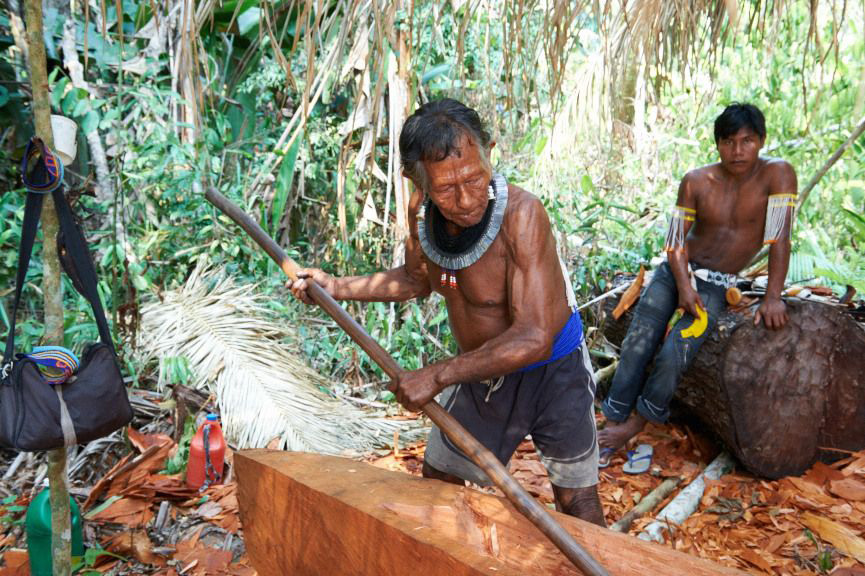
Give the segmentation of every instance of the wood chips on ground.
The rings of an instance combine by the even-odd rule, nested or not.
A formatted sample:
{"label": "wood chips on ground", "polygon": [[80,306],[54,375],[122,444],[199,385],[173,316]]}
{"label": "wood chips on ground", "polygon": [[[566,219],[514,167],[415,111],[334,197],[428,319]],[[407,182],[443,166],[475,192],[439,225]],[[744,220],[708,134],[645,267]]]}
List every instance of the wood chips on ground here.
{"label": "wood chips on ground", "polygon": [[[865,450],[829,465],[818,462],[802,477],[789,477],[774,481],[763,480],[739,470],[716,481],[709,480],[698,510],[676,530],[667,545],[677,550],[758,575],[805,575],[826,573],[865,576]],[[651,473],[633,475],[623,474],[624,453],[614,456],[611,466],[600,471],[599,493],[607,522],[610,526],[666,478],[676,476],[683,478],[677,490],[655,508],[652,515],[635,520],[628,533],[636,536],[673,497],[693,480],[718,451],[710,443],[680,425],[657,426],[650,424],[631,444],[648,443],[654,447]],[[552,508],[553,495],[543,466],[530,440],[526,440],[519,447],[509,465],[510,471],[530,493]],[[372,460],[375,466],[421,475],[424,445],[417,444]]]}
{"label": "wood chips on ground", "polygon": [[[797,575],[831,573],[835,576],[865,576],[865,450],[829,465],[817,462],[806,474],[770,482],[739,471],[708,482],[698,510],[675,532],[666,546],[756,575]],[[99,573],[137,574],[136,567],[148,566],[148,574],[207,576],[254,576],[255,572],[246,554],[235,557],[229,549],[230,537],[242,538],[234,481],[212,486],[201,494],[186,487],[180,475],[161,474],[166,459],[177,447],[168,436],[157,434],[146,435],[133,430],[128,434],[135,451],[125,456],[94,485],[82,509],[89,531],[97,527],[101,546],[124,560],[105,555],[93,568]],[[613,523],[668,477],[681,477],[680,489],[687,485],[716,454],[716,447],[681,425],[649,426],[631,442],[651,444],[655,449],[650,473],[632,476],[622,472],[623,454],[614,456],[611,466],[600,471],[599,493],[608,525]],[[510,471],[530,493],[552,508],[553,496],[545,470],[530,440],[523,441],[510,463]],[[29,573],[22,535],[6,524],[0,542],[3,553],[0,576],[25,576]],[[420,443],[380,456],[367,458],[375,466],[420,476],[425,445]],[[635,520],[629,534],[636,535],[653,520],[651,515]],[[169,502],[169,514],[160,528],[154,526],[162,502]],[[178,525],[191,527],[172,539],[164,536]],[[19,510],[28,504],[25,496],[6,506]],[[217,527],[218,539],[205,535],[208,524]],[[678,492],[674,492],[652,512],[656,514]],[[23,512],[9,515],[20,520]]]}

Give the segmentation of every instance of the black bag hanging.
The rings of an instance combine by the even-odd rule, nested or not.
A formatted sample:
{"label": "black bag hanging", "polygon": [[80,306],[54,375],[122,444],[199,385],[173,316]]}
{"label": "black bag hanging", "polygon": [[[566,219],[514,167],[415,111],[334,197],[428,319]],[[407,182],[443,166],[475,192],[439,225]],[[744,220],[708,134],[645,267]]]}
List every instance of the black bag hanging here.
{"label": "black bag hanging", "polygon": [[[32,172],[27,183],[28,189],[16,281],[15,297],[0,377],[0,445],[17,450],[30,451],[52,449],[90,441],[107,435],[129,423],[133,415],[121,373],[118,366],[111,336],[98,293],[95,268],[89,254],[84,236],[74,220],[62,188],[62,166],[49,150],[33,140],[24,159],[24,176],[28,179],[27,163],[40,153],[34,172],[42,177],[42,185],[34,185]],[[62,384],[49,384],[33,359],[14,353],[14,337],[16,316],[34,243],[44,196],[49,190],[53,197],[67,254],[76,270],[83,295],[91,305],[101,341],[87,345],[77,370]]]}

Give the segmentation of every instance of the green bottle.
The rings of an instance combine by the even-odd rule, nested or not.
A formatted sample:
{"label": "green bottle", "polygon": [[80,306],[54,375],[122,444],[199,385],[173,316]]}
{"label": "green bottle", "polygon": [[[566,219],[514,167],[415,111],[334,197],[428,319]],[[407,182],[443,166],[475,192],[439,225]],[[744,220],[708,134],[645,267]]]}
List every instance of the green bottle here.
{"label": "green bottle", "polygon": [[[46,479],[41,492],[31,501],[26,514],[25,526],[31,576],[53,576],[52,565],[51,540],[52,536],[51,523],[50,493]],[[84,553],[80,511],[74,500],[70,496],[71,527],[72,533],[71,545],[72,567],[82,564]]]}

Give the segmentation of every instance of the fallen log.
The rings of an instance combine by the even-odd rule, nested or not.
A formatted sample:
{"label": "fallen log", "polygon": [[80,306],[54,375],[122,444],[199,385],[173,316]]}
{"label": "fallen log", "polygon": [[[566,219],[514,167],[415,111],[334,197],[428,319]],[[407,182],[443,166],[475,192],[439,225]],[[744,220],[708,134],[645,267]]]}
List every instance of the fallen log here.
{"label": "fallen log", "polygon": [[[771,331],[753,324],[753,313],[727,310],[720,318],[717,329],[708,337],[676,390],[674,405],[697,417],[717,436],[746,468],[759,475],[770,478],[802,474],[820,457],[831,456],[831,449],[845,451],[865,449],[865,329],[839,306],[787,297],[788,324],[783,330]],[[617,302],[613,298],[604,305],[603,334],[614,344],[621,345],[636,306],[616,321],[611,313]]]}
{"label": "fallen log", "polygon": [[[239,505],[246,546],[255,569],[262,576],[303,575],[354,576],[383,576],[416,573],[426,576],[520,576],[538,574],[563,576],[580,574],[506,499],[447,483],[384,470],[352,460],[316,454],[255,450],[235,453]],[[674,576],[742,575],[738,571],[553,512],[558,522],[615,576],[658,574]]]}

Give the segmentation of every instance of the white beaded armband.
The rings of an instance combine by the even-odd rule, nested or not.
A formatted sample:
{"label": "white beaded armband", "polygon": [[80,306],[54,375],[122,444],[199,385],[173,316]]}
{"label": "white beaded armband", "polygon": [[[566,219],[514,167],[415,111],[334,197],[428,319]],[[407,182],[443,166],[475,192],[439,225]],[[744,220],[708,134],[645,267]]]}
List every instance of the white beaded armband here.
{"label": "white beaded armband", "polygon": [[790,225],[788,231],[788,237],[792,230],[793,216],[795,209],[795,195],[791,194],[769,195],[766,217],[764,237],[763,244],[772,244],[779,240],[783,233],[784,227],[788,214],[790,215]]}
{"label": "white beaded armband", "polygon": [[687,207],[679,206],[675,206],[670,213],[669,225],[664,248],[666,252],[682,251],[685,246],[685,223],[695,221],[696,210]]}

